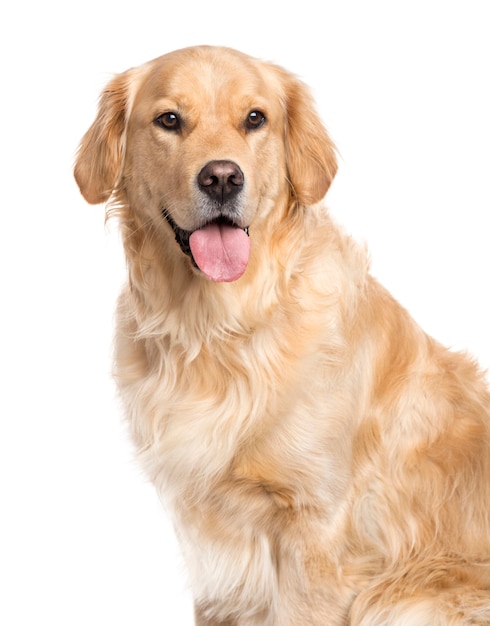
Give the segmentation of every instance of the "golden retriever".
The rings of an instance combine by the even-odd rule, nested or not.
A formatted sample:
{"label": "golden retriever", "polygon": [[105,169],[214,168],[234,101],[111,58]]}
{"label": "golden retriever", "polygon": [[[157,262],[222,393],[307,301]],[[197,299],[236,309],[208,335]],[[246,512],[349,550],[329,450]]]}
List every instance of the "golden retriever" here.
{"label": "golden retriever", "polygon": [[467,356],[447,350],[421,330],[402,307],[370,276],[367,254],[334,224],[322,202],[337,169],[335,148],[318,117],[306,86],[288,71],[227,48],[201,46],[175,51],[116,76],[103,91],[97,116],[81,143],[74,172],[84,199],[93,204],[109,200],[109,212],[119,216],[130,278],[118,304],[115,374],[139,458],[173,516],[188,569],[195,602],[196,624],[210,626],[436,626],[490,624],[490,397],[483,375]]}

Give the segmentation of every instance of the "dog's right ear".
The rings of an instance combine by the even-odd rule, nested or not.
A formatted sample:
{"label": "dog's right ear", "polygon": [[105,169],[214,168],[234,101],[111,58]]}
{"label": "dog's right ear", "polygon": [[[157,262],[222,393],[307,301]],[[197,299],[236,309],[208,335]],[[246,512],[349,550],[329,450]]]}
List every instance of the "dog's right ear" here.
{"label": "dog's right ear", "polygon": [[74,171],[74,176],[82,194],[88,203],[97,204],[106,201],[111,195],[117,184],[121,171],[123,161],[125,133],[132,77],[132,69],[116,76],[105,88],[100,97],[98,112],[95,120],[82,139],[77,155]]}

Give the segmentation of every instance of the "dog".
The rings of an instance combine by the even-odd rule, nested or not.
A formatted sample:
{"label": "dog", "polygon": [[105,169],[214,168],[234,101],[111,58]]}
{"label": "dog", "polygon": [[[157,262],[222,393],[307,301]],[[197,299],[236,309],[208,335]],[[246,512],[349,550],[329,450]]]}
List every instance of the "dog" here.
{"label": "dog", "polygon": [[469,356],[448,350],[429,336],[370,274],[368,254],[331,220],[323,199],[337,171],[336,149],[317,113],[308,88],[296,76],[278,66],[224,47],[200,46],[174,51],[114,77],[102,93],[96,118],[80,143],[74,173],[81,192],[89,204],[108,202],[108,213],[119,218],[128,269],[128,282],[117,305],[115,375],[138,458],[171,513],[189,573],[198,626],[443,626],[490,624],[490,394],[483,374]]}

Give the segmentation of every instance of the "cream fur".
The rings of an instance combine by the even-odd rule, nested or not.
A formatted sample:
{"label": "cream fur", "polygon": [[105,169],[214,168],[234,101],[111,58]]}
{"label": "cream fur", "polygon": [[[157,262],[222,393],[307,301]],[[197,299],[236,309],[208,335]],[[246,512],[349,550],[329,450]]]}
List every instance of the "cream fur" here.
{"label": "cream fur", "polygon": [[[337,168],[334,147],[320,121],[306,87],[287,71],[225,48],[199,47],[173,52],[114,78],[102,95],[98,116],[82,141],[75,170],[80,189],[90,203],[111,199],[110,209],[120,220],[130,279],[119,300],[116,345],[116,377],[139,458],[173,516],[189,570],[196,606],[196,623],[205,626],[454,626],[490,624],[490,397],[481,373],[467,356],[448,351],[428,336],[370,275],[367,255],[332,222],[322,201]],[[247,271],[236,283],[214,283],[205,278],[182,252],[161,212],[165,208],[180,227],[191,231],[202,218],[203,197],[194,181],[201,168],[214,158],[236,161],[246,177],[237,219],[250,229],[252,252]],[[177,111],[184,123],[179,133],[157,128],[153,119],[167,111]],[[254,108],[264,112],[268,121],[262,128],[247,133],[242,122]]]}

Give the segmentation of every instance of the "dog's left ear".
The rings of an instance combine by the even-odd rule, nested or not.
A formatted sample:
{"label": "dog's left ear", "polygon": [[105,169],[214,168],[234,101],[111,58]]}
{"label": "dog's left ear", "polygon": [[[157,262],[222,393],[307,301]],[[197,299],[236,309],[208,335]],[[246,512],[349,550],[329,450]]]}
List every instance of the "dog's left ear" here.
{"label": "dog's left ear", "polygon": [[337,171],[336,149],[318,115],[313,99],[307,86],[288,72],[280,70],[282,82],[286,97],[285,102],[287,110],[286,145],[286,155],[288,174],[296,197],[299,203],[306,206],[319,202],[325,195]]}

